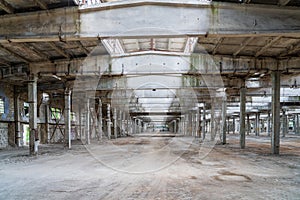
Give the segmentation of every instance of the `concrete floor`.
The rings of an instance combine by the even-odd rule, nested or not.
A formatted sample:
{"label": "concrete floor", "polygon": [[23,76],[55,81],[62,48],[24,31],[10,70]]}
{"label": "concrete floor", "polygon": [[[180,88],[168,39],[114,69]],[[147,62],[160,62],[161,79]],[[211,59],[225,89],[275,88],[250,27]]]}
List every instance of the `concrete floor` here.
{"label": "concrete floor", "polygon": [[190,137],[152,137],[147,136],[141,137],[131,137],[108,141],[94,142],[87,147],[77,142],[71,150],[64,149],[61,145],[44,145],[40,147],[40,154],[36,157],[27,157],[27,148],[0,150],[0,199],[119,199],[265,199],[300,199],[300,136],[290,135],[281,140],[281,155],[275,156],[270,154],[270,138],[263,136],[259,137],[247,136],[246,149],[240,150],[238,144],[239,140],[238,135],[230,135],[227,145],[214,145],[208,142],[204,144]]}

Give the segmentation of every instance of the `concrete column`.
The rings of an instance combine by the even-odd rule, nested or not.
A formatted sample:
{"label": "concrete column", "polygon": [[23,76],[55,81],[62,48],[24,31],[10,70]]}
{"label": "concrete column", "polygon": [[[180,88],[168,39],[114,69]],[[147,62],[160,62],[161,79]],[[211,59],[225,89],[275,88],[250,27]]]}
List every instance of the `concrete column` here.
{"label": "concrete column", "polygon": [[66,89],[65,94],[65,105],[64,114],[65,130],[65,137],[67,141],[68,147],[70,150],[71,148],[71,91],[68,89]]}
{"label": "concrete column", "polygon": [[189,123],[188,125],[189,119],[188,115],[189,117],[188,113],[187,115],[185,115],[184,127],[185,135],[188,135],[189,137],[190,133],[188,129],[190,128],[189,127]]}
{"label": "concrete column", "polygon": [[[129,113],[126,118],[126,132],[127,130],[126,134],[129,135],[129,124],[130,126],[129,121],[130,118]],[[124,113],[125,113],[125,112],[124,111]]]}
{"label": "concrete column", "polygon": [[230,118],[228,116],[227,121],[227,132],[229,135],[230,131]]}
{"label": "concrete column", "polygon": [[136,121],[134,117],[132,120],[132,127],[131,125],[132,130],[132,134],[135,134],[135,129],[136,131],[135,127],[136,129],[135,124]]}
{"label": "concrete column", "polygon": [[221,125],[222,129],[221,128],[222,132],[222,143],[225,144],[226,144],[226,123],[227,107],[227,101],[225,97],[222,102],[222,127]]}
{"label": "concrete column", "polygon": [[174,120],[174,129],[173,131],[176,135],[177,131],[177,120]]}
{"label": "concrete column", "polygon": [[269,137],[271,133],[271,114],[269,110],[267,120],[267,133]]}
{"label": "concrete column", "polygon": [[203,109],[202,125],[202,138],[204,141],[206,134],[206,114],[205,103]]}
{"label": "concrete column", "polygon": [[82,138],[82,110],[80,106],[79,109],[79,115],[78,113],[79,117],[79,135],[80,139],[79,137],[80,141]]}
{"label": "concrete column", "polygon": [[46,104],[44,110],[45,108],[45,128],[47,136],[47,141],[48,145],[50,142],[51,134],[50,136],[49,125],[49,116],[50,118],[49,113],[50,109],[48,104]]}
{"label": "concrete column", "polygon": [[250,118],[249,114],[247,114],[247,135],[250,135],[251,129]]}
{"label": "concrete column", "polygon": [[126,115],[125,111],[122,112],[121,110],[122,115],[121,122],[122,131],[122,135],[126,136]]}
{"label": "concrete column", "polygon": [[210,120],[211,124],[210,124],[211,126],[211,141],[214,141],[215,137],[215,112],[214,103],[212,100],[211,109],[211,122]]}
{"label": "concrete column", "polygon": [[288,121],[287,117],[286,112],[284,109],[282,112],[282,137],[285,137],[288,133]]}
{"label": "concrete column", "polygon": [[107,104],[107,129],[108,139],[111,139],[111,118],[110,111],[111,109],[110,104]]}
{"label": "concrete column", "polygon": [[29,127],[30,131],[29,142],[29,151],[30,155],[34,155],[38,153],[38,146],[39,142],[37,128],[37,77],[33,75],[32,75],[28,84],[28,91],[29,111]]}
{"label": "concrete column", "polygon": [[17,147],[21,147],[22,146],[21,143],[21,131],[20,114],[19,97],[19,95],[16,89],[16,85],[14,88],[14,113],[15,129],[15,143]]}
{"label": "concrete column", "polygon": [[196,126],[195,130],[196,129],[195,133],[196,131],[196,137],[200,137],[200,126],[201,122],[200,115],[200,109],[198,106],[195,117],[196,122],[195,126]]}
{"label": "concrete column", "polygon": [[135,134],[138,134],[139,132],[139,119],[136,118],[134,122],[135,124]]}
{"label": "concrete column", "polygon": [[186,125],[185,120],[186,122],[186,115],[184,115],[183,118],[182,123],[182,127],[183,135],[186,135]]}
{"label": "concrete column", "polygon": [[260,135],[260,114],[258,113],[256,113],[255,118],[256,116],[255,121],[255,135],[258,136]]}
{"label": "concrete column", "polygon": [[98,123],[99,137],[97,138],[102,139],[103,137],[103,126],[102,122],[103,124],[102,119],[103,119],[102,112],[102,102],[100,98],[97,100],[99,100],[98,105]]}
{"label": "concrete column", "polygon": [[143,126],[144,122],[141,120],[140,119],[140,124],[139,129],[141,134],[143,131]]}
{"label": "concrete column", "polygon": [[86,144],[90,144],[90,100],[87,96],[86,111],[86,125],[85,134]]}
{"label": "concrete column", "polygon": [[280,72],[278,71],[274,71],[271,73],[272,83],[272,124],[273,126],[271,140],[271,150],[272,154],[279,154],[280,144]]}
{"label": "concrete column", "polygon": [[192,136],[196,137],[196,129],[195,125],[196,121],[195,119],[195,115],[192,111],[190,114],[190,124],[192,135]]}
{"label": "concrete column", "polygon": [[116,140],[117,136],[117,109],[115,108],[113,108],[113,113],[114,127],[114,137]]}
{"label": "concrete column", "polygon": [[233,117],[233,124],[232,122],[233,130],[233,134],[235,134],[235,125],[236,127],[235,121],[235,117]]}
{"label": "concrete column", "polygon": [[297,134],[297,130],[295,129],[297,129],[296,122],[296,116],[294,113],[292,119],[293,117],[292,121],[293,119],[293,130],[294,134]]}
{"label": "concrete column", "polygon": [[240,90],[240,131],[240,145],[241,149],[244,149],[245,147],[245,124],[246,108],[246,88],[244,87],[243,86]]}
{"label": "concrete column", "polygon": [[294,128],[294,132],[295,134],[299,134],[299,116],[300,115],[296,114],[294,116],[294,123],[293,124]]}

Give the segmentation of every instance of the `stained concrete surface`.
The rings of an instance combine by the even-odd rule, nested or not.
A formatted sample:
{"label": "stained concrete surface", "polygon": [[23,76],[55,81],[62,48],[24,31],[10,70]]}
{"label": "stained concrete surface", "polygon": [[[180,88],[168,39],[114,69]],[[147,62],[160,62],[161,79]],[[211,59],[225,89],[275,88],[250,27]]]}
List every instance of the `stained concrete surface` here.
{"label": "stained concrete surface", "polygon": [[116,140],[99,142],[95,141],[87,147],[78,142],[74,144],[72,150],[65,149],[61,144],[49,145],[42,145],[38,157],[27,157],[28,148],[0,150],[0,199],[147,199],[300,199],[300,136],[290,135],[281,140],[281,155],[275,156],[270,154],[270,138],[265,136],[258,137],[252,136],[246,136],[246,149],[240,150],[238,135],[229,135],[228,144],[211,146],[200,142],[200,140],[188,137],[136,137],[120,138]]}

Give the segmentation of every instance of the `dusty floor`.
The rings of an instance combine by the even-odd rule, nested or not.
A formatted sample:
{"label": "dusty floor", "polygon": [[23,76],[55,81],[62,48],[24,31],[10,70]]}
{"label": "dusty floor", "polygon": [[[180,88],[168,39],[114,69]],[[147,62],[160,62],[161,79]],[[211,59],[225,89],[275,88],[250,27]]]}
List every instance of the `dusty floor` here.
{"label": "dusty floor", "polygon": [[36,157],[27,156],[28,149],[12,149],[0,151],[0,199],[110,199],[242,199],[300,199],[300,136],[291,135],[281,140],[281,155],[275,156],[270,154],[270,138],[263,136],[259,137],[247,136],[247,146],[245,150],[239,149],[238,144],[239,139],[237,135],[230,135],[227,145],[215,145],[208,142],[201,143],[193,138],[183,137],[140,137],[122,138],[110,141],[95,142],[87,147],[77,142],[71,150],[64,149],[61,145],[44,145],[40,147],[40,154]]}

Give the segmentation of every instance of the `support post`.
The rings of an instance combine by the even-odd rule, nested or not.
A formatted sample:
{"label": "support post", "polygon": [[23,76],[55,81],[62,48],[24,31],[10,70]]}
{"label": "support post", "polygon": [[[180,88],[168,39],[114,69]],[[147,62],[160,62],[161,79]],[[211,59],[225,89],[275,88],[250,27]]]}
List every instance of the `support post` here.
{"label": "support post", "polygon": [[176,128],[177,124],[177,119],[175,119],[174,122],[174,130],[173,131],[176,135],[177,131],[177,126]]}
{"label": "support post", "polygon": [[258,136],[260,135],[260,114],[258,113],[256,113],[255,124],[255,135]]}
{"label": "support post", "polygon": [[214,102],[212,99],[211,108],[211,121],[210,119],[211,125],[210,123],[211,127],[211,141],[214,141],[215,137],[215,113]]}
{"label": "support post", "polygon": [[19,94],[17,93],[16,86],[14,88],[14,112],[15,128],[15,143],[17,147],[21,147],[22,146],[21,143],[21,130],[20,115],[20,111],[19,98]]}
{"label": "support post", "polygon": [[98,100],[98,123],[99,137],[97,138],[102,139],[103,135],[103,130],[102,117],[103,119],[102,112],[102,102],[100,98]]}
{"label": "support post", "polygon": [[117,109],[115,108],[113,108],[113,113],[114,127],[114,138],[117,139]]}
{"label": "support post", "polygon": [[273,129],[272,127],[271,146],[271,150],[272,154],[279,154],[280,144],[280,72],[278,71],[274,71],[271,73],[272,83],[272,121]]}
{"label": "support post", "polygon": [[240,90],[240,145],[241,149],[244,149],[245,147],[245,124],[246,108],[246,88],[244,87],[243,86]]}
{"label": "support post", "polygon": [[223,145],[226,144],[226,123],[227,107],[227,101],[225,96],[222,102],[222,127],[221,125],[222,129],[221,129],[222,131],[222,143]]}
{"label": "support post", "polygon": [[79,136],[80,138],[78,139],[82,140],[82,110],[80,106],[79,108],[79,115],[78,113],[79,117]]}
{"label": "support post", "polygon": [[200,121],[202,121],[200,119],[199,108],[198,106],[196,111],[195,118],[195,136],[198,137],[200,136],[200,129],[199,131],[200,127],[199,129],[200,125]]}
{"label": "support post", "polygon": [[[130,131],[129,126],[130,124],[129,123],[130,115],[128,114],[126,118],[126,132],[127,130],[126,134],[128,137],[129,133],[129,129]],[[124,113],[125,113],[125,112],[124,111]]]}
{"label": "support post", "polygon": [[236,129],[235,125],[236,127],[235,121],[235,117],[233,117],[233,126],[232,124],[233,128],[233,134],[235,134],[235,127]]}
{"label": "support post", "polygon": [[251,127],[250,121],[250,117],[248,113],[247,116],[247,135],[250,135]]}
{"label": "support post", "polygon": [[51,134],[50,136],[49,125],[49,116],[50,118],[49,113],[50,107],[49,109],[49,104],[45,104],[45,109],[44,107],[45,111],[45,128],[47,136],[47,141],[48,145],[50,142]]}
{"label": "support post", "polygon": [[67,139],[68,147],[70,150],[71,148],[71,91],[67,88],[65,92],[65,108],[64,113],[65,129],[65,135]]}
{"label": "support post", "polygon": [[30,131],[29,142],[29,151],[30,155],[36,155],[38,152],[38,146],[39,142],[37,130],[37,78],[35,75],[31,75],[30,80],[28,84],[28,91],[29,111],[29,127]]}
{"label": "support post", "polygon": [[267,133],[269,137],[271,134],[271,114],[269,110],[268,112],[267,126]]}
{"label": "support post", "polygon": [[283,127],[282,132],[282,137],[285,137],[287,135],[288,131],[288,121],[287,117],[286,112],[284,109],[282,112],[282,121],[283,125],[282,129]]}
{"label": "support post", "polygon": [[295,134],[300,134],[299,120],[299,114],[296,114],[295,121],[296,119],[296,125]]}
{"label": "support post", "polygon": [[110,104],[107,104],[107,129],[108,139],[111,139],[111,118],[110,111],[111,109]]}
{"label": "support post", "polygon": [[227,134],[230,134],[230,117],[228,117],[227,120]]}
{"label": "support post", "polygon": [[86,144],[90,144],[90,100],[91,99],[87,98],[86,111],[86,127],[85,131],[86,130],[85,134]]}

